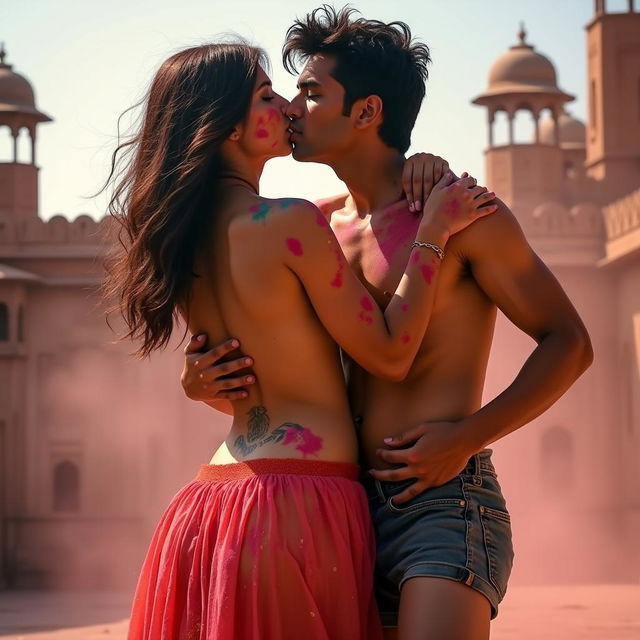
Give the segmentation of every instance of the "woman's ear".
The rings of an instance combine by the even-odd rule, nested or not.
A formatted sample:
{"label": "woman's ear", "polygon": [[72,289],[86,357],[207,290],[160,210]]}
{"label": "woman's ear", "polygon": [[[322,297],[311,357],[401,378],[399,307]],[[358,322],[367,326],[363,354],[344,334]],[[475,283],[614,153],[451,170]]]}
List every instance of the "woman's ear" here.
{"label": "woman's ear", "polygon": [[232,141],[238,141],[240,137],[240,132],[238,128],[239,127],[234,127],[233,132],[229,135],[228,139]]}
{"label": "woman's ear", "polygon": [[376,95],[371,95],[356,102],[356,105],[358,110],[355,125],[358,128],[366,128],[375,124],[379,124],[382,118],[383,108],[383,103],[381,98]]}

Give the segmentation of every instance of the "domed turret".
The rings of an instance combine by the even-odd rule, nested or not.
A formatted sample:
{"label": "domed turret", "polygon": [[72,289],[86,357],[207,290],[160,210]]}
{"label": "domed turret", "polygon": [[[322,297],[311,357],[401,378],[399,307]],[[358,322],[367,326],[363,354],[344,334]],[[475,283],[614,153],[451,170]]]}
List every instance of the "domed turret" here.
{"label": "domed turret", "polygon": [[518,35],[520,42],[512,47],[495,61],[491,68],[489,75],[489,87],[483,96],[517,92],[561,92],[558,87],[554,65],[547,57],[535,51],[533,47],[525,42],[526,34],[522,25]]}
{"label": "domed turret", "polygon": [[[4,43],[0,43],[0,119],[4,120],[5,116],[9,114],[22,115],[29,115],[31,121],[40,122],[50,121],[52,119],[36,109],[34,92],[28,80],[14,71],[12,65],[5,63],[6,54]],[[8,124],[6,121],[1,123]]]}
{"label": "domed turret", "polygon": [[[558,118],[558,133],[560,146],[564,149],[584,149],[586,145],[586,128],[583,122],[575,118],[566,111],[563,111]],[[540,142],[544,144],[554,144],[554,124],[552,118],[547,118],[540,123]]]}
{"label": "domed turret", "polygon": [[493,124],[497,111],[506,111],[509,122],[509,145],[514,143],[513,121],[517,112],[524,109],[531,112],[535,125],[535,143],[539,142],[539,123],[540,113],[547,108],[551,110],[553,119],[557,119],[565,103],[574,100],[573,96],[564,92],[558,87],[555,67],[547,57],[536,51],[533,46],[526,42],[526,32],[522,24],[518,35],[519,43],[513,46],[495,61],[490,70],[487,90],[472,101],[475,104],[488,107],[489,133],[489,147],[493,146]]}
{"label": "domed turret", "polygon": [[[35,102],[34,91],[30,83],[25,77],[14,71],[12,66],[5,61],[7,54],[3,43],[0,43],[0,135],[7,135],[7,126],[13,141],[13,156],[11,161],[0,162],[0,184],[14,184],[17,188],[0,190],[0,218],[19,219],[31,219],[38,216],[38,187],[37,183],[38,169],[36,165],[36,137],[38,124],[51,121],[50,117],[37,109]],[[23,149],[18,150],[18,139],[22,128],[29,132],[31,152],[29,161],[23,157]]]}

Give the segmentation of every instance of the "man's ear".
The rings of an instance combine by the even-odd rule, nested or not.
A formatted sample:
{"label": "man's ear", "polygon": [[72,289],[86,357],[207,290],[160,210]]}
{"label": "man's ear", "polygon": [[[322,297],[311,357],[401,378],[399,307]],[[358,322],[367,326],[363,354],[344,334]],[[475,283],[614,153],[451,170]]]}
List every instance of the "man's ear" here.
{"label": "man's ear", "polygon": [[371,95],[367,97],[359,100],[354,103],[353,110],[355,117],[355,126],[362,129],[367,128],[373,125],[378,125],[382,121],[383,111],[383,103],[381,98],[376,95]]}

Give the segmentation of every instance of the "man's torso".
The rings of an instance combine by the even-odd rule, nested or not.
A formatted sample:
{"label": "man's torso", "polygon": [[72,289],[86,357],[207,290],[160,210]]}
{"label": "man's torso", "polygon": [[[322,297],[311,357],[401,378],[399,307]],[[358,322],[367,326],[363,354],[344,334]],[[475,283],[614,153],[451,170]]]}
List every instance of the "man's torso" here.
{"label": "man's torso", "polygon": [[[366,462],[380,468],[380,462],[374,452],[383,445],[383,438],[397,434],[424,421],[456,421],[480,408],[483,385],[496,317],[496,307],[475,281],[465,249],[465,239],[468,235],[465,230],[451,237],[445,248],[445,257],[439,272],[434,307],[425,337],[407,378],[398,384],[377,379],[350,362],[350,390],[353,412],[363,416],[361,443]],[[403,200],[363,218],[344,208],[345,196],[319,203],[325,214],[331,215],[331,225],[351,266],[382,308],[386,307],[404,271],[420,218],[408,211]]]}

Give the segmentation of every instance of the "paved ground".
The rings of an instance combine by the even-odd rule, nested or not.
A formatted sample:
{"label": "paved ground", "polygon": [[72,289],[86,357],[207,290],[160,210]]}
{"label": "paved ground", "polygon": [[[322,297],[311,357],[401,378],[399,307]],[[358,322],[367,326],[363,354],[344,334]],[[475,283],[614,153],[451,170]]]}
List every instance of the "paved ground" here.
{"label": "paved ground", "polygon": [[[640,585],[594,585],[587,586],[511,587],[503,603],[499,617],[493,624],[492,640],[640,640]],[[129,594],[105,592],[60,593],[0,591],[0,639],[5,640],[126,640]]]}

